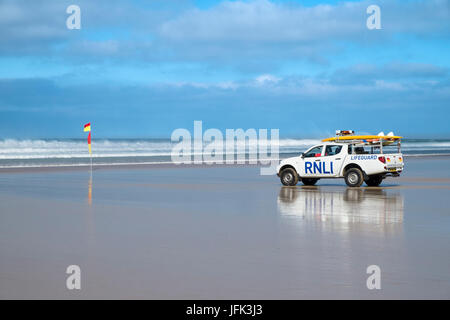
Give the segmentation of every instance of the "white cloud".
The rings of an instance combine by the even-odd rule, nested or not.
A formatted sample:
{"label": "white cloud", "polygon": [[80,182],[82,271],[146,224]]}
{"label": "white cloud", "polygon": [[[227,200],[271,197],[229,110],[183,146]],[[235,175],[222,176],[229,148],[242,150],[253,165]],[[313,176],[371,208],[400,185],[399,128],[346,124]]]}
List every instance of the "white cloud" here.
{"label": "white cloud", "polygon": [[[335,40],[343,38],[360,37],[362,32],[369,34],[366,25],[367,14],[365,9],[374,1],[348,2],[342,2],[335,5],[318,5],[311,7],[306,7],[292,4],[274,3],[267,0],[255,0],[251,1],[226,1],[206,10],[193,9],[161,25],[160,32],[163,38],[174,41],[219,42],[245,41],[282,43],[287,42],[317,42],[331,39]],[[413,1],[386,0],[377,2],[381,7],[383,31],[387,33],[415,31],[427,32],[434,31],[444,31],[448,33],[449,5],[447,0]]]}
{"label": "white cloud", "polygon": [[[349,43],[370,44],[385,40],[397,33],[408,33],[418,35],[448,35],[450,31],[449,0],[416,1],[378,0],[382,14],[382,29],[375,32],[367,30],[365,22],[367,16],[365,8],[374,1],[368,0],[357,2],[340,2],[334,5],[319,5],[307,7],[297,3],[273,2],[266,0],[240,1],[225,1],[205,9],[188,9],[179,2],[172,5],[163,4],[164,10],[159,9],[153,2],[145,5],[137,2],[97,0],[80,0],[76,3],[82,8],[82,32],[69,32],[65,27],[65,8],[71,1],[38,0],[34,1],[4,0],[0,2],[0,54],[17,55],[25,54],[66,55],[67,51],[56,51],[60,44],[81,50],[75,54],[89,58],[95,55],[101,57],[105,53],[110,56],[134,58],[140,60],[165,61],[199,61],[217,64],[221,63],[264,66],[264,62],[275,64],[282,59],[304,59],[318,63],[326,63],[330,55],[348,47]],[[92,39],[118,41],[117,47],[113,48],[112,43],[100,44]],[[117,32],[127,33],[125,37],[117,36]],[[263,68],[258,72],[271,72]]]}
{"label": "white cloud", "polygon": [[257,84],[261,85],[271,83],[276,83],[280,81],[282,79],[275,76],[268,74],[264,74],[259,76],[258,75],[255,80]]}
{"label": "white cloud", "polygon": [[342,5],[335,7],[327,5],[320,5],[313,7],[289,6],[280,4],[276,4],[266,0],[257,0],[248,2],[236,1],[231,2],[227,1],[207,10],[194,9],[178,17],[163,24],[160,29],[161,35],[165,38],[176,41],[212,41],[216,42],[225,41],[280,42],[316,40],[320,36],[336,36],[359,31],[364,27],[354,19],[339,19],[350,15],[364,6],[360,5],[356,6]]}
{"label": "white cloud", "polygon": [[393,36],[398,34],[431,35],[449,35],[450,29],[449,1],[443,0],[421,1],[405,1],[395,0],[377,1],[381,8],[382,18],[382,30],[367,30],[366,23],[367,16],[366,9],[374,1],[368,0],[357,2],[341,2],[335,5],[318,5],[311,7],[305,7],[300,4],[273,2],[266,0],[255,0],[251,1],[226,1],[205,10],[193,9],[163,23],[159,28],[158,38],[170,48],[181,48],[179,56],[188,60],[229,61],[233,60],[273,61],[291,59],[305,60],[325,65],[330,56],[347,49],[352,44],[363,46],[387,43],[392,47]]}

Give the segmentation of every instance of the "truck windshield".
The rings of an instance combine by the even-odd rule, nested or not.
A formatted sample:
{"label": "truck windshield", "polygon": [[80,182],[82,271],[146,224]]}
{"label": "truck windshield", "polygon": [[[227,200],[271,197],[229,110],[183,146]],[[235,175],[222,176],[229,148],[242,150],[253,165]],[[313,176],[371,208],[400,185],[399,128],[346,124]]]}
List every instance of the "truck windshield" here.
{"label": "truck windshield", "polygon": [[322,150],[323,146],[318,146],[313,148],[304,154],[304,157],[320,157],[321,155]]}

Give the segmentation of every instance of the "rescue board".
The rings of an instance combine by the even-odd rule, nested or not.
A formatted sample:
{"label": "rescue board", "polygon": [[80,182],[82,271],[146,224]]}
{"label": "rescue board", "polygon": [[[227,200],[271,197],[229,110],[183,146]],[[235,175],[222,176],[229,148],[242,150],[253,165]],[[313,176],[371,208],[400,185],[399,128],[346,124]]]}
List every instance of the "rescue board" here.
{"label": "rescue board", "polygon": [[338,136],[325,139],[322,140],[322,142],[333,142],[357,140],[361,140],[362,142],[376,144],[374,143],[379,143],[380,139],[383,139],[383,145],[386,145],[391,144],[402,138],[401,136],[389,136],[367,135],[346,135],[344,136]]}

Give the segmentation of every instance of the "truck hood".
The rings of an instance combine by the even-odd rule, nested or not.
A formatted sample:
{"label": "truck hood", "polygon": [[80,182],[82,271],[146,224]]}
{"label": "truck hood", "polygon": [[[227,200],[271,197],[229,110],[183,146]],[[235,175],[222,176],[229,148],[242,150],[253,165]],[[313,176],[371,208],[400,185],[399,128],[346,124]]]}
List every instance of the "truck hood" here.
{"label": "truck hood", "polygon": [[280,171],[281,167],[282,167],[287,164],[290,164],[291,165],[293,161],[297,158],[299,157],[289,157],[291,158],[287,158],[280,161],[279,166],[278,164],[276,171],[277,169],[277,174]]}

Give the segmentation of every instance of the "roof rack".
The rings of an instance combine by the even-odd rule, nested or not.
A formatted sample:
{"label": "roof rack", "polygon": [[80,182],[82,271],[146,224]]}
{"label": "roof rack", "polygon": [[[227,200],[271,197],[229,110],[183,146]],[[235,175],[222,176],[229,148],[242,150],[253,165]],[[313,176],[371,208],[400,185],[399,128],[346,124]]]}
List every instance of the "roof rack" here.
{"label": "roof rack", "polygon": [[337,136],[321,140],[324,142],[328,142],[343,143],[357,145],[364,145],[374,147],[381,147],[391,145],[396,143],[400,151],[401,140],[402,136],[395,136],[393,132],[389,132],[386,136],[383,131],[376,135],[355,135],[353,130],[336,130],[336,135]]}

